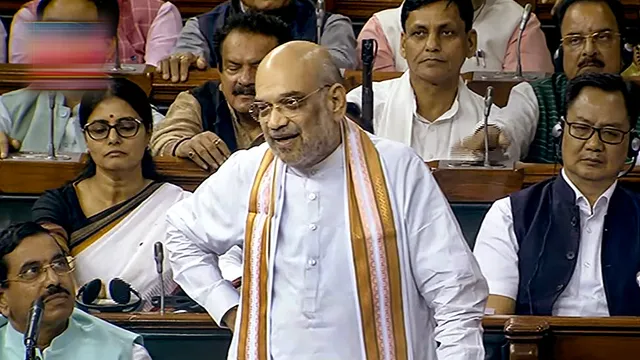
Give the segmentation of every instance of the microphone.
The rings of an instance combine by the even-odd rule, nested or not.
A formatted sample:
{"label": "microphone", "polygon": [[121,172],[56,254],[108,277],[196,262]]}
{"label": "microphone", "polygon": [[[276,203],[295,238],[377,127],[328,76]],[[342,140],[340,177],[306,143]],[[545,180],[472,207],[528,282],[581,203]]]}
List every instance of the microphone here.
{"label": "microphone", "polygon": [[56,93],[50,90],[49,95],[50,119],[50,125],[49,132],[50,130],[49,138],[49,142],[47,147],[48,153],[47,160],[55,160],[56,156],[54,140],[55,132],[54,134],[55,114],[55,99]]}
{"label": "microphone", "polygon": [[373,81],[372,76],[375,53],[374,47],[376,44],[374,39],[364,39],[362,42],[362,52],[361,54],[363,66],[362,73],[362,117],[361,115],[362,123],[362,127],[367,131],[374,133],[373,122]]}
{"label": "microphone", "polygon": [[519,28],[517,44],[517,69],[516,76],[522,79],[522,66],[521,45],[522,39],[525,28],[531,16],[532,8],[531,4],[527,3],[524,8]]}
{"label": "microphone", "polygon": [[484,167],[490,167],[489,156],[489,149],[488,120],[493,102],[493,87],[488,85],[484,99],[484,142],[485,146]]}
{"label": "microphone", "polygon": [[32,360],[36,359],[36,350],[39,333],[42,317],[44,310],[44,302],[43,297],[40,297],[33,302],[29,315],[27,330],[24,335],[24,343],[26,351],[25,355],[27,360]]}
{"label": "microphone", "polygon": [[156,270],[159,276],[161,288],[160,299],[160,314],[164,316],[165,310],[165,284],[163,274],[163,267],[164,255],[163,246],[162,242],[157,241],[154,245],[154,257],[156,265]]}
{"label": "microphone", "polygon": [[316,3],[316,21],[317,39],[317,43],[320,44],[321,42],[322,30],[324,21],[325,11],[325,1],[323,0],[317,0]]}

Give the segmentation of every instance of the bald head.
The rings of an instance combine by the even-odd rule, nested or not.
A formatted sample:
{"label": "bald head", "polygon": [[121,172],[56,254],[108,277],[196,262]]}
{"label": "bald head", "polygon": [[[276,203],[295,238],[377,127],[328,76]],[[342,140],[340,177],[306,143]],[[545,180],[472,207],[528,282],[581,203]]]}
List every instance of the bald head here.
{"label": "bald head", "polygon": [[47,21],[83,22],[95,22],[99,20],[98,8],[93,1],[85,0],[52,0],[43,8],[42,15],[42,20]]}
{"label": "bald head", "polygon": [[[311,88],[320,87],[326,85],[332,85],[336,83],[342,83],[342,77],[339,70],[335,65],[328,51],[323,47],[311,42],[303,41],[294,41],[283,44],[271,51],[263,60],[258,69],[256,83],[261,75],[272,77],[284,77],[294,79],[299,82],[302,81]],[[309,74],[315,74],[316,76],[309,76]]]}
{"label": "bald head", "polygon": [[320,162],[335,150],[341,141],[341,126],[346,110],[346,93],[339,71],[333,63],[327,50],[313,43],[300,41],[285,43],[271,51],[261,62],[256,73],[256,101],[253,109],[259,109],[259,118],[266,141],[277,156],[290,166],[302,169],[308,168]]}

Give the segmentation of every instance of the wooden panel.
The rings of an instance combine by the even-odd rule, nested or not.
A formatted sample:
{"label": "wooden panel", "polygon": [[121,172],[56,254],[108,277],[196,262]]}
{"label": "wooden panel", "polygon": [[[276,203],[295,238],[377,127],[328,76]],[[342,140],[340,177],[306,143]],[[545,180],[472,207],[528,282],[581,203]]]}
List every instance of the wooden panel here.
{"label": "wooden panel", "polygon": [[[34,69],[31,65],[17,64],[0,64],[0,95],[8,92],[29,86],[32,82],[42,80],[69,80],[69,76],[66,74],[62,76],[52,76],[34,75]],[[122,75],[116,75],[126,77],[140,86],[147,94],[151,94],[151,73],[155,68],[151,66],[147,66],[134,73]],[[105,78],[105,76],[95,76],[91,79],[100,78]],[[75,81],[81,81],[87,79],[84,77]]]}
{"label": "wooden panel", "polygon": [[440,187],[445,194],[449,202],[484,202],[496,200],[516,191],[522,189],[524,177],[523,172],[519,170],[506,170],[499,169],[495,170],[477,169],[447,169],[435,168],[434,175]]}
{"label": "wooden panel", "polygon": [[29,1],[27,0],[3,0],[1,1],[0,2],[0,15],[12,15],[19,10],[21,6],[27,2]]}
{"label": "wooden panel", "polygon": [[486,317],[482,324],[494,334],[500,323],[504,323],[504,334],[509,342],[510,352],[510,360],[545,360],[549,359],[564,360],[607,360],[611,359],[622,360],[636,359],[640,350],[640,318],[626,317],[584,318],[519,316],[513,316],[504,321],[506,317]]}
{"label": "wooden panel", "polygon": [[[509,360],[611,360],[609,359],[626,360],[636,359],[640,350],[640,318],[624,317],[589,318],[514,316],[485,316],[482,323],[485,337],[503,333],[509,343]],[[217,327],[207,314],[167,314],[163,316],[156,313],[136,313],[132,314],[98,314],[99,317],[116,325],[141,334],[174,334],[184,341],[195,334],[204,333],[215,334],[220,337],[226,337],[228,345],[231,334],[228,330]]]}
{"label": "wooden panel", "polygon": [[[86,154],[80,162],[25,161],[0,161],[0,194],[38,195],[49,189],[54,189],[62,186],[79,175],[84,167],[87,159]],[[192,162],[170,157],[158,157],[154,160],[158,172],[166,177],[167,181],[177,184],[188,190],[192,191],[210,175]]]}
{"label": "wooden panel", "polygon": [[180,12],[184,21],[185,21],[189,18],[211,11],[213,8],[226,1],[222,0],[171,0],[172,3],[177,6]]}
{"label": "wooden panel", "polygon": [[[556,174],[559,168],[548,164],[524,164],[519,163],[516,171],[471,169],[436,169],[434,172],[436,179],[450,202],[491,202],[496,200],[535,182],[545,180]],[[83,157],[83,161],[75,163],[65,162],[56,163],[47,161],[38,162],[34,161],[0,161],[0,194],[9,195],[13,194],[30,195],[38,195],[47,190],[60,187],[77,176],[83,168],[87,157]],[[210,175],[190,161],[169,157],[156,157],[154,160],[159,173],[165,176],[167,180],[188,190],[193,190]],[[640,169],[636,169],[628,176],[621,179],[622,182],[637,188],[640,187]],[[435,167],[435,163],[431,163],[431,167]]]}
{"label": "wooden panel", "polygon": [[152,85],[151,98],[153,103],[159,105],[170,105],[175,99],[180,92],[186,91],[201,85],[210,80],[219,80],[220,75],[217,69],[209,69],[205,70],[193,70],[189,72],[189,77],[187,81],[183,82],[174,83],[169,80],[164,80],[160,74],[154,72],[151,76],[152,80]]}
{"label": "wooden panel", "polygon": [[167,313],[163,316],[158,313],[103,313],[96,316],[117,326],[124,327],[138,331],[150,329],[177,330],[190,329],[218,329],[228,331],[228,330],[219,328],[212,318],[207,313],[187,313],[179,314]]}

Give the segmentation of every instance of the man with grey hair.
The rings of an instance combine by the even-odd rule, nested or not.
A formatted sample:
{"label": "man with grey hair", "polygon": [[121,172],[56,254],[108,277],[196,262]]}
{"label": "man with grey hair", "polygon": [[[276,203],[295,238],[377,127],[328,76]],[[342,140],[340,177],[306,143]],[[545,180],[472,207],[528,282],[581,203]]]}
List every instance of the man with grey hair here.
{"label": "man with grey hair", "polygon": [[[234,153],[191,197],[168,210],[167,248],[175,279],[184,290],[207,310],[216,321],[231,328],[234,333],[228,359],[371,359],[376,358],[430,360],[440,359],[479,360],[484,358],[481,324],[488,289],[447,202],[424,162],[407,146],[368,134],[346,118],[346,90],[335,78],[337,71],[328,51],[313,43],[297,41],[278,46],[261,62],[256,75],[256,100],[251,112],[262,126],[267,144]],[[244,269],[241,297],[221,275],[217,257],[235,246],[243,247]],[[329,76],[308,76],[326,67],[334,67]]]}

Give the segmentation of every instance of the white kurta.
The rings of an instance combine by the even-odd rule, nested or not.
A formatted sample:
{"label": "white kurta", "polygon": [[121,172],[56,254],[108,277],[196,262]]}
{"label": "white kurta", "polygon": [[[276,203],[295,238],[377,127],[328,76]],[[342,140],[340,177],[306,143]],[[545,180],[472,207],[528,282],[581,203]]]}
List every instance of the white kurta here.
{"label": "white kurta", "polygon": [[[580,214],[581,236],[577,262],[574,272],[567,286],[553,305],[552,314],[556,316],[609,316],[606,295],[603,281],[601,261],[602,238],[609,201],[615,189],[616,183],[609,187],[597,200],[592,208],[587,199],[569,179],[562,169],[562,177],[575,193]],[[513,226],[513,219],[510,199],[508,197],[496,201],[486,215],[478,234],[474,250],[475,255],[488,282],[491,294],[517,299],[519,282],[518,261],[519,244]]]}
{"label": "white kurta", "polygon": [[[374,99],[374,131],[376,135],[392,140],[401,142],[411,147],[422,157],[424,161],[458,159],[468,160],[468,154],[455,153],[451,151],[467,137],[473,134],[484,121],[484,101],[483,97],[473,92],[460,80],[456,97],[451,107],[436,120],[429,122],[417,113],[417,106],[414,92],[410,82],[410,75],[408,70],[399,78],[373,83]],[[362,98],[362,86],[348,92],[347,100],[361,106]],[[500,109],[493,104],[488,123],[493,123],[493,118]]]}
{"label": "white kurta", "polygon": [[[304,173],[289,168],[285,174],[283,210],[279,219],[274,263],[269,340],[271,355],[277,359],[364,359],[359,313],[346,211],[345,160],[341,148],[313,169]],[[481,324],[488,288],[468,247],[448,203],[422,160],[406,147],[394,142],[372,137],[381,159],[390,194],[396,226],[401,266],[405,323],[410,359],[484,359]],[[179,203],[168,212],[168,231],[167,248],[175,279],[190,296],[203,305],[218,323],[225,313],[239,302],[239,293],[221,276],[217,255],[243,243],[250,191],[261,160],[268,145],[264,145],[234,153],[221,168],[201,185],[192,197]],[[228,359],[236,359],[238,337],[234,335]]]}
{"label": "white kurta", "polygon": [[[480,71],[503,71],[504,60],[509,42],[521,19],[523,7],[513,0],[487,0],[484,5],[474,12],[473,28],[478,32],[477,48],[484,51],[484,62],[475,57],[467,59],[463,65],[461,73]],[[377,18],[393,51],[397,71],[405,71],[409,68],[407,62],[401,55],[401,35],[403,31],[401,21],[401,7],[384,10],[373,15]]]}

